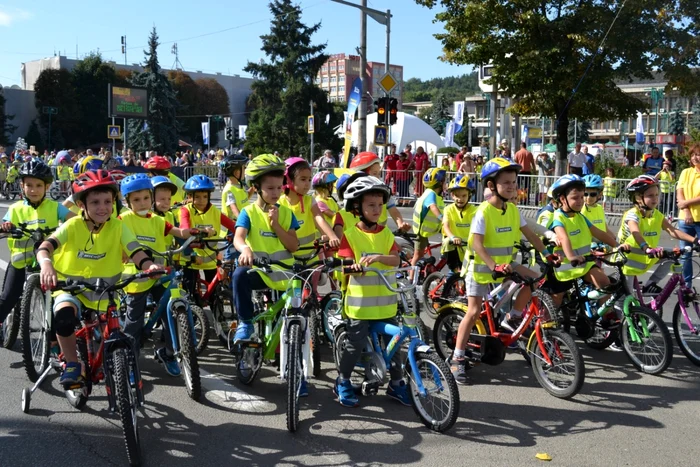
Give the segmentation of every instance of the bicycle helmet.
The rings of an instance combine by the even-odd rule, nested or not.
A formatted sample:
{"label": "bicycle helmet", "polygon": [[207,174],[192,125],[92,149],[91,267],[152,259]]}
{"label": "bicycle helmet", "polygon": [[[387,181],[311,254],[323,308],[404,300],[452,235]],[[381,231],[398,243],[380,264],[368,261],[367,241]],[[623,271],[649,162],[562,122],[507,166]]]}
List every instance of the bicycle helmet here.
{"label": "bicycle helmet", "polygon": [[332,172],[328,171],[321,171],[316,174],[312,179],[312,187],[325,186],[330,185],[337,181],[338,179]]}
{"label": "bicycle helmet", "polygon": [[69,162],[71,161],[71,157],[68,151],[62,150],[63,151],[59,151],[55,159],[55,165],[59,165],[63,163],[64,162]]}
{"label": "bicycle helmet", "polygon": [[441,168],[430,168],[423,174],[423,185],[427,188],[432,188],[440,186],[444,183],[446,175],[446,171]]}
{"label": "bicycle helmet", "polygon": [[168,177],[164,176],[154,176],[156,177],[150,178],[150,182],[152,186],[153,190],[159,187],[169,188],[171,192],[171,196],[177,193],[178,189],[177,185],[172,182]]}
{"label": "bicycle helmet", "polygon": [[523,168],[518,164],[502,157],[497,157],[485,163],[482,168],[481,174],[481,178],[484,183],[491,179],[495,179],[499,173],[509,171],[514,171],[518,174]]}
{"label": "bicycle helmet", "polygon": [[451,180],[448,186],[448,192],[458,189],[466,189],[472,192],[476,191],[476,181],[468,176],[461,174]]}
{"label": "bicycle helmet", "polygon": [[586,184],[583,178],[577,175],[573,174],[568,174],[561,177],[555,181],[552,185],[551,189],[553,196],[558,199],[562,195],[566,195],[570,190],[578,188],[579,189],[585,189]]}
{"label": "bicycle helmet", "polygon": [[293,178],[298,170],[306,169],[310,167],[308,163],[305,159],[298,157],[292,157],[285,160],[285,168],[286,166],[285,174],[287,185],[290,189],[293,187]]}
{"label": "bicycle helmet", "polygon": [[644,192],[649,188],[659,185],[659,182],[654,177],[647,175],[641,175],[630,181],[626,188],[627,192],[631,194],[640,193],[640,194]]}
{"label": "bicycle helmet", "polygon": [[350,184],[356,180],[368,176],[365,172],[358,172],[351,174],[343,174],[336,184],[336,189],[340,200],[345,199],[344,196],[347,189]]}
{"label": "bicycle helmet", "polygon": [[76,204],[80,201],[84,201],[85,196],[90,192],[96,189],[106,188],[110,190],[116,199],[118,192],[118,185],[110,173],[101,169],[93,171],[89,171],[82,174],[73,182],[73,199]]}
{"label": "bicycle helmet", "polygon": [[197,174],[189,178],[185,184],[184,189],[185,192],[190,193],[201,191],[206,192],[213,192],[215,188],[214,184],[210,178],[206,176],[201,174]]}
{"label": "bicycle helmet", "polygon": [[101,169],[103,161],[95,156],[88,156],[81,162],[79,162],[79,173],[83,173],[89,171],[95,171]]}
{"label": "bicycle helmet", "polygon": [[344,194],[345,198],[345,210],[358,216],[361,221],[368,227],[373,228],[378,222],[372,222],[365,218],[361,209],[361,201],[363,196],[369,194],[379,194],[382,196],[383,204],[386,204],[391,194],[391,189],[379,179],[373,176],[365,175],[356,178],[348,183],[347,187]]}
{"label": "bicycle helmet", "polygon": [[118,170],[111,170],[113,171],[109,171],[110,175],[119,183],[121,183],[127,176],[127,175],[124,171]]}
{"label": "bicycle helmet", "polygon": [[53,174],[49,166],[39,159],[33,159],[23,164],[19,171],[19,178],[22,180],[27,177],[35,178],[41,180],[47,184],[53,183]]}
{"label": "bicycle helmet", "polygon": [[172,166],[168,159],[162,156],[152,156],[143,164],[143,168],[147,170],[156,170],[165,171],[169,170]]}
{"label": "bicycle helmet", "polygon": [[595,174],[584,175],[583,179],[585,183],[585,188],[599,189],[603,189],[603,180],[599,175]]}
{"label": "bicycle helmet", "polygon": [[236,154],[226,157],[221,161],[220,165],[223,172],[227,177],[233,176],[234,169],[240,168],[242,169],[248,161],[247,157],[241,153],[242,154]]}
{"label": "bicycle helmet", "polygon": [[277,156],[270,154],[264,154],[256,157],[246,166],[245,173],[245,178],[247,182],[254,183],[263,176],[269,174],[273,174],[279,176],[283,176],[285,172],[285,163]]}
{"label": "bicycle helmet", "polygon": [[358,171],[366,171],[370,167],[377,163],[382,163],[376,153],[370,152],[359,152],[352,160],[349,168],[354,169]]}
{"label": "bicycle helmet", "polygon": [[554,199],[553,189],[553,185],[549,187],[547,193],[547,197],[551,199]]}
{"label": "bicycle helmet", "polygon": [[125,198],[131,193],[144,190],[152,190],[153,188],[150,177],[144,173],[136,173],[126,177],[122,180],[120,188],[122,196]]}

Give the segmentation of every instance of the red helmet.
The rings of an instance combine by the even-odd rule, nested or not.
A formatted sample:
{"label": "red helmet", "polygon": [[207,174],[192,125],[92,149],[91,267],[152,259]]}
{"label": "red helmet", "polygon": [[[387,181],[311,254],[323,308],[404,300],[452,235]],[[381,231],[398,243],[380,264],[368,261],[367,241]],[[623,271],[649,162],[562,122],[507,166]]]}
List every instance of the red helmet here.
{"label": "red helmet", "polygon": [[78,177],[73,183],[73,198],[75,203],[84,199],[85,195],[96,188],[104,187],[110,189],[116,198],[118,191],[118,184],[110,173],[101,169],[93,171],[88,171],[78,176]]}
{"label": "red helmet", "polygon": [[108,172],[113,177],[116,182],[120,183],[123,179],[127,177],[126,173],[120,170],[113,170]]}
{"label": "red helmet", "polygon": [[376,163],[380,163],[380,160],[376,153],[370,152],[361,152],[355,156],[350,164],[350,168],[360,171],[364,171]]}
{"label": "red helmet", "polygon": [[654,177],[647,175],[641,175],[630,181],[626,188],[627,192],[631,194],[638,193],[642,193],[648,189],[654,186],[658,186],[659,184],[658,180]]}
{"label": "red helmet", "polygon": [[172,166],[168,159],[162,156],[153,156],[146,161],[143,167],[148,170],[169,170]]}

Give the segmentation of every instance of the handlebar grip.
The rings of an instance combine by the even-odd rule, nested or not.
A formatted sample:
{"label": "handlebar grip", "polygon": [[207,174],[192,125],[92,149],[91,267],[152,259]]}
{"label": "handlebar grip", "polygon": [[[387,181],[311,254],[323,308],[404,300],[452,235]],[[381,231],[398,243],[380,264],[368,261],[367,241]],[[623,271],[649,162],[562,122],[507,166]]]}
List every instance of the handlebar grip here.
{"label": "handlebar grip", "polygon": [[493,271],[491,275],[493,280],[495,280],[506,277],[507,275],[506,273],[499,271]]}
{"label": "handlebar grip", "polygon": [[262,267],[260,268],[268,267],[269,263],[267,259],[265,258],[254,258],[253,261],[252,265],[256,267]]}
{"label": "handlebar grip", "polygon": [[346,274],[352,274],[359,273],[363,272],[363,270],[357,271],[349,267],[344,267],[343,269],[343,273]]}

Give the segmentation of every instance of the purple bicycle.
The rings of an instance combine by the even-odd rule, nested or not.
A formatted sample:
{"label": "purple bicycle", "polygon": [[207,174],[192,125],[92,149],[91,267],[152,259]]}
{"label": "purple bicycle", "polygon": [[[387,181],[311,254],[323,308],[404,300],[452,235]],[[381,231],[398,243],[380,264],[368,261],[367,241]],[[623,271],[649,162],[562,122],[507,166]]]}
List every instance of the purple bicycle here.
{"label": "purple bicycle", "polygon": [[683,249],[677,248],[670,250],[664,250],[662,259],[669,259],[673,261],[671,268],[672,276],[659,294],[643,294],[637,277],[634,278],[634,290],[639,300],[646,306],[655,311],[658,315],[662,317],[663,306],[675,289],[678,300],[673,312],[672,323],[677,342],[682,352],[694,364],[700,367],[700,298],[694,289],[686,286],[682,276],[682,266],[679,260],[683,254],[692,252],[692,248],[688,246]]}

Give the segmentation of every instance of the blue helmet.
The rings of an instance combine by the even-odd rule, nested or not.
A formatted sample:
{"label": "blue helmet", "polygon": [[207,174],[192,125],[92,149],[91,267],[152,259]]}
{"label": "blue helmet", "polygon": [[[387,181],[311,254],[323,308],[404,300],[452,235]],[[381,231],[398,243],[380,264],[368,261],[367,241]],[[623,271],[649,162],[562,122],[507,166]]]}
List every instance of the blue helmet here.
{"label": "blue helmet", "polygon": [[602,189],[603,187],[603,180],[599,175],[595,174],[584,175],[583,179],[585,183],[585,188]]}
{"label": "blue helmet", "polygon": [[210,178],[204,175],[199,174],[193,176],[188,179],[184,187],[185,192],[189,192],[188,193],[200,191],[213,192],[215,188],[214,184]]}
{"label": "blue helmet", "polygon": [[506,171],[514,171],[518,174],[523,168],[518,164],[502,157],[497,157],[485,163],[482,168],[481,174],[481,178],[484,183],[489,179],[494,178],[500,173]]}
{"label": "blue helmet", "polygon": [[177,185],[172,182],[168,177],[164,176],[155,176],[150,179],[151,184],[154,191],[158,187],[168,187],[173,195],[178,191]]}
{"label": "blue helmet", "polygon": [[347,174],[342,174],[338,179],[335,186],[337,191],[344,185],[350,176],[350,174],[345,173]]}
{"label": "blue helmet", "polygon": [[127,197],[131,193],[144,190],[152,190],[153,188],[150,177],[144,173],[135,173],[124,178],[121,183],[120,187],[122,196]]}
{"label": "blue helmet", "polygon": [[552,184],[551,191],[554,198],[559,198],[559,196],[574,188],[584,189],[587,186],[583,178],[577,175],[572,174],[568,174],[561,177]]}

